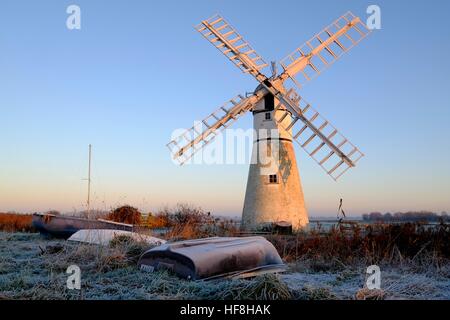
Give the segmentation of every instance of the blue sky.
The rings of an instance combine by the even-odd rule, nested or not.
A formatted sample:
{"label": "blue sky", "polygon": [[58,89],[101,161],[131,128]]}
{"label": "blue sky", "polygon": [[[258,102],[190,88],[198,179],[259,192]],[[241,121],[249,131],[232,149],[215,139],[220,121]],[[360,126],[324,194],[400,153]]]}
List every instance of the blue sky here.
{"label": "blue sky", "polygon": [[[66,211],[83,208],[86,195],[87,145],[93,144],[93,205],[101,210],[126,202],[147,211],[181,202],[190,202],[216,214],[239,215],[242,209],[248,165],[174,166],[165,145],[174,129],[189,126],[235,95],[253,90],[258,83],[250,76],[243,74],[194,30],[193,26],[217,12],[229,20],[267,61],[281,59],[349,9],[365,21],[367,5],[376,4],[381,7],[382,29],[375,32],[317,78],[306,85],[300,93],[366,154],[356,169],[349,171],[337,184],[298,147],[297,159],[300,169],[307,205],[311,216],[334,215],[339,198],[343,198],[347,213],[356,214],[371,211],[396,211],[428,209],[438,211],[450,211],[450,82],[448,1],[245,1],[9,1],[1,0],[0,8],[0,211],[33,211],[55,209]],[[75,3],[81,7],[81,30],[67,30],[66,25],[66,7]],[[234,128],[250,128],[252,115],[246,115]]]}

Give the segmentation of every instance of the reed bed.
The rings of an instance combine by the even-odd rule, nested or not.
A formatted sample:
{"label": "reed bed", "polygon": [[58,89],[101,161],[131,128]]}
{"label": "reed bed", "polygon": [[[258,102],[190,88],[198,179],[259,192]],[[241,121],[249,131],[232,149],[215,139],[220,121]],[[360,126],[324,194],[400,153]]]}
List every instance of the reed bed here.
{"label": "reed bed", "polygon": [[32,219],[32,215],[28,214],[3,213],[0,213],[0,231],[13,232],[33,232],[35,231],[31,224]]}
{"label": "reed bed", "polygon": [[434,264],[438,267],[447,262],[450,257],[450,226],[446,224],[441,224],[431,227],[418,223],[387,224],[381,223],[362,227],[358,224],[353,224],[350,230],[336,226],[325,232],[314,231],[308,232],[299,232],[291,236],[275,235],[268,235],[267,239],[273,243],[284,260],[289,262],[304,261],[314,261],[316,269],[320,269],[322,263],[335,268],[346,268],[350,265],[361,263],[366,265],[386,263],[393,264],[400,264],[412,261],[418,265],[425,265]]}

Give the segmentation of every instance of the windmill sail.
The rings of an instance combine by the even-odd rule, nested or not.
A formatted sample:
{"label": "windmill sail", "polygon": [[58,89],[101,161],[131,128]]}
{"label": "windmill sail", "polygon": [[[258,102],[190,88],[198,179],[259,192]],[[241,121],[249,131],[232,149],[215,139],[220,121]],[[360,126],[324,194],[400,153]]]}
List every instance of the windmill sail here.
{"label": "windmill sail", "polygon": [[174,158],[182,164],[192,157],[198,150],[213,140],[218,131],[225,129],[243,113],[251,109],[261,99],[264,94],[271,93],[279,102],[277,109],[283,111],[277,113],[276,120],[284,127],[286,116],[291,120],[285,128],[289,133],[292,128],[293,139],[302,146],[311,157],[335,180],[356,164],[359,159],[363,157],[363,153],[357,148],[295,92],[293,88],[286,91],[285,80],[290,79],[299,87],[305,82],[317,75],[370,33],[366,27],[359,18],[348,12],[322,31],[293,53],[281,61],[283,72],[277,77],[268,78],[260,71],[268,65],[262,58],[236,31],[231,25],[218,15],[203,21],[195,28],[230,60],[244,72],[252,75],[261,83],[262,87],[256,94],[248,98],[239,97],[227,103],[229,107],[223,106],[202,121],[199,126],[193,127],[171,141],[168,145]]}
{"label": "windmill sail", "polygon": [[284,70],[280,76],[282,80],[289,78],[300,88],[308,81],[315,77],[363,39],[371,32],[361,20],[350,12],[347,12],[308,41],[279,62]]}
{"label": "windmill sail", "polygon": [[[288,117],[291,121],[285,125],[284,129],[292,133],[292,137],[335,181],[340,177],[350,168],[355,166],[359,159],[363,157],[363,153],[338,131],[329,121],[324,118],[308,103],[303,100],[292,88],[285,97],[289,105],[282,103],[278,104],[277,109],[284,111],[277,113],[276,120],[280,125],[288,122],[284,121]],[[296,106],[295,111],[291,106]],[[286,107],[289,111],[282,107]]]}
{"label": "windmill sail", "polygon": [[241,70],[245,73],[249,73],[255,76],[260,73],[261,69],[265,68],[268,65],[263,59],[243,38],[234,28],[219,15],[214,16],[201,22],[196,28],[199,32]]}
{"label": "windmill sail", "polygon": [[257,102],[261,99],[262,94],[254,95],[246,98],[241,95],[239,95],[228,101],[200,122],[200,121],[192,127],[173,139],[167,145],[174,159],[183,164],[195,155],[194,154],[212,141],[219,132],[227,128],[246,112],[252,109]]}

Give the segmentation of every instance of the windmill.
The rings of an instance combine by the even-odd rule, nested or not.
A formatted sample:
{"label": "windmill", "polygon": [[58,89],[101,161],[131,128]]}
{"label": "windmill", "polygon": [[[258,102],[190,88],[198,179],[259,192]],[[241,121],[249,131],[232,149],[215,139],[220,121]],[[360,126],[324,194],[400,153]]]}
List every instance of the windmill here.
{"label": "windmill", "polygon": [[[321,116],[309,103],[298,94],[295,88],[301,89],[305,83],[318,75],[346,52],[369,34],[370,30],[352,12],[347,12],[281,61],[282,71],[277,75],[276,65],[272,62],[272,74],[269,78],[262,72],[268,65],[263,59],[223,17],[216,15],[200,23],[196,29],[242,71],[253,76],[260,83],[252,94],[247,96],[239,95],[218,108],[201,122],[201,126],[195,125],[171,141],[167,145],[173,157],[182,164],[189,160],[197,152],[210,143],[219,132],[227,128],[246,112],[252,112],[255,131],[252,158],[258,160],[250,164],[242,218],[242,226],[247,229],[255,229],[266,223],[285,221],[291,223],[295,230],[309,223],[293,145],[294,140],[335,180],[342,176],[348,169],[354,167],[363,154],[328,121]],[[267,153],[271,158],[278,160],[275,169],[267,170],[267,163],[262,161],[257,156],[262,153]]]}

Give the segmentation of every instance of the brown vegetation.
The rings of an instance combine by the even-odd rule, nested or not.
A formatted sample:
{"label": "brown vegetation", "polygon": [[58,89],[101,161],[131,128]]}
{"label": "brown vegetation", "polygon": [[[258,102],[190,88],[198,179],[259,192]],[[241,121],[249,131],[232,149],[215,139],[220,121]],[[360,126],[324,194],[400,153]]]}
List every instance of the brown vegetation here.
{"label": "brown vegetation", "polygon": [[141,214],[138,209],[128,205],[124,205],[113,210],[108,214],[107,219],[113,221],[123,223],[139,225],[141,222]]}
{"label": "brown vegetation", "polygon": [[30,232],[34,231],[31,224],[32,220],[32,215],[28,214],[3,213],[0,213],[0,231],[15,232]]}
{"label": "brown vegetation", "polygon": [[284,260],[289,262],[310,260],[316,263],[315,269],[321,269],[321,260],[328,268],[331,262],[337,268],[355,264],[362,261],[367,264],[377,264],[385,262],[392,263],[401,263],[406,260],[418,262],[441,264],[440,262],[450,260],[450,226],[443,224],[433,227],[429,227],[415,223],[406,223],[402,224],[376,224],[364,226],[357,224],[353,225],[351,230],[344,230],[338,227],[333,227],[329,232],[301,232],[292,236],[271,235],[267,237],[275,246]]}
{"label": "brown vegetation", "polygon": [[232,236],[237,234],[239,230],[235,223],[228,220],[226,220],[215,218],[201,209],[188,204],[178,204],[173,208],[164,208],[154,215],[150,215],[147,220],[146,226],[153,228],[163,228],[167,229],[166,236],[167,239],[179,239],[177,240],[199,238],[215,236]]}

